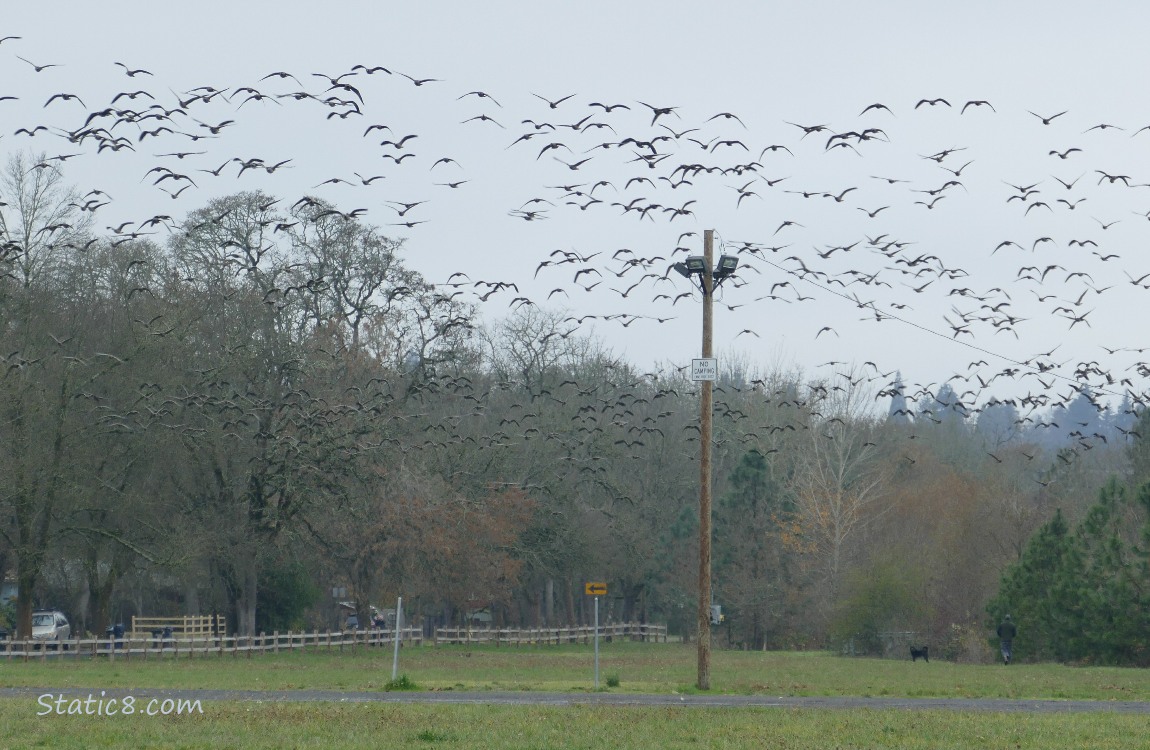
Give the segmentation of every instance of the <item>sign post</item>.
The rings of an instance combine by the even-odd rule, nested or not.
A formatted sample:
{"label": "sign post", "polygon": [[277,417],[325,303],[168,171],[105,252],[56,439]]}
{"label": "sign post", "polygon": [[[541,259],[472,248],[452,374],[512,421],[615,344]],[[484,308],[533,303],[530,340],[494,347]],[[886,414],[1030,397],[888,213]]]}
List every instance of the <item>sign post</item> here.
{"label": "sign post", "polygon": [[395,627],[393,634],[394,645],[393,658],[392,681],[397,679],[400,637],[402,623],[402,595],[397,600]]}
{"label": "sign post", "polygon": [[597,595],[594,599],[594,619],[595,623],[594,642],[594,689],[598,690],[599,686],[599,630],[598,625],[599,619],[598,615],[599,607],[599,598]]}
{"label": "sign post", "polygon": [[599,597],[607,595],[607,586],[605,582],[587,582],[585,585],[585,594],[594,597],[594,687],[597,691],[599,684]]}

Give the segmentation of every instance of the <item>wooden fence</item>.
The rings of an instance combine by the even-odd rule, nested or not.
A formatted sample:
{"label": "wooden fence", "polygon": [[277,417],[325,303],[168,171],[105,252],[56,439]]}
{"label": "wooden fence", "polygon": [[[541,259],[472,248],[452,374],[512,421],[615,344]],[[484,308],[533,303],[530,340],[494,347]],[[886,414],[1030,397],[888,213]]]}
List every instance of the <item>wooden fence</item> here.
{"label": "wooden fence", "polygon": [[[332,651],[394,644],[394,629],[385,629],[326,632],[276,632],[254,636],[173,634],[170,639],[137,632],[128,632],[121,638],[89,638],[47,643],[30,640],[0,640],[0,660],[18,660],[98,657],[110,660],[196,658],[229,655],[235,657],[308,649]],[[491,643],[511,646],[541,644],[590,643],[594,636],[594,626],[572,626],[553,628],[435,628],[434,644],[474,644]],[[598,627],[602,640],[623,639],[642,641],[667,642],[667,626],[635,623],[615,623]],[[399,630],[400,643],[420,646],[424,641],[423,631],[418,625]]]}
{"label": "wooden fence", "polygon": [[[552,628],[436,628],[434,638],[435,644],[473,644],[490,643],[514,646],[540,644],[589,643],[594,639],[595,626],[567,626]],[[599,637],[604,640],[625,639],[636,641],[667,642],[667,626],[641,623],[614,623],[599,626]]]}
{"label": "wooden fence", "polygon": [[201,636],[214,636],[226,632],[226,618],[220,614],[213,615],[191,615],[172,617],[143,617],[133,616],[131,631],[136,637],[144,637],[169,627],[174,635]]}
{"label": "wooden fence", "polygon": [[841,649],[842,655],[855,656],[874,656],[873,650],[876,645],[880,650],[877,655],[885,657],[895,656],[899,658],[907,658],[911,647],[927,645],[927,639],[920,633],[916,631],[879,631],[876,639],[866,639],[872,645],[869,650],[856,641],[856,637],[849,637],[842,644]]}
{"label": "wooden fence", "polygon": [[[29,640],[17,641],[0,641],[0,659],[20,660],[78,657],[105,657],[109,659],[192,658],[211,656],[251,656],[256,653],[275,653],[305,649],[345,650],[350,648],[380,646],[394,643],[394,629],[326,632],[276,632],[255,636],[223,635],[219,636],[181,635],[167,638],[131,633],[119,638],[74,639],[48,643]],[[400,629],[399,635],[402,643],[418,645],[423,642],[423,630],[417,626]]]}

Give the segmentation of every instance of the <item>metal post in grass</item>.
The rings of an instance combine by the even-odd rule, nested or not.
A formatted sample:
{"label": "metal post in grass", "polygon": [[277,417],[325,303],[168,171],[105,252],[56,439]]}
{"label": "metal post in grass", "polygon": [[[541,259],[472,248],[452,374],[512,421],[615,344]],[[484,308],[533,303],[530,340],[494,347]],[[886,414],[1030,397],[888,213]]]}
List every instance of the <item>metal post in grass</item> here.
{"label": "metal post in grass", "polygon": [[595,595],[594,600],[594,687],[597,691],[599,687],[599,597]]}
{"label": "metal post in grass", "polygon": [[393,638],[394,642],[393,651],[393,658],[392,681],[396,680],[398,676],[398,667],[399,653],[400,633],[402,625],[402,598],[400,595],[397,600],[395,627]]}

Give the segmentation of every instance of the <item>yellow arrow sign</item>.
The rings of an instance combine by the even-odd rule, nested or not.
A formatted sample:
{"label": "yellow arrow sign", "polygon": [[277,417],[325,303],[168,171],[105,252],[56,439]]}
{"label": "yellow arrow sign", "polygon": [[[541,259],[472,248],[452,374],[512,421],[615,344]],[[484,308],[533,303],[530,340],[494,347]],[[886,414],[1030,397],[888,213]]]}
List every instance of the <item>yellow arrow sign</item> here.
{"label": "yellow arrow sign", "polygon": [[592,596],[603,596],[607,595],[607,584],[604,582],[587,582],[585,585],[585,594]]}

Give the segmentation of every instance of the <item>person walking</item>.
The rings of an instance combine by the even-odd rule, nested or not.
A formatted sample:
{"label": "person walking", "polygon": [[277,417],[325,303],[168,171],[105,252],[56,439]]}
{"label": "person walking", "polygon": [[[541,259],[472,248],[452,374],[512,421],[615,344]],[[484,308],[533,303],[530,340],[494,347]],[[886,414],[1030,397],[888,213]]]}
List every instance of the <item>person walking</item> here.
{"label": "person walking", "polygon": [[997,629],[997,634],[1000,640],[1000,647],[1003,660],[1005,665],[1009,665],[1012,658],[1012,642],[1017,633],[1017,628],[1012,619],[1010,614],[1006,614],[1002,622]]}

